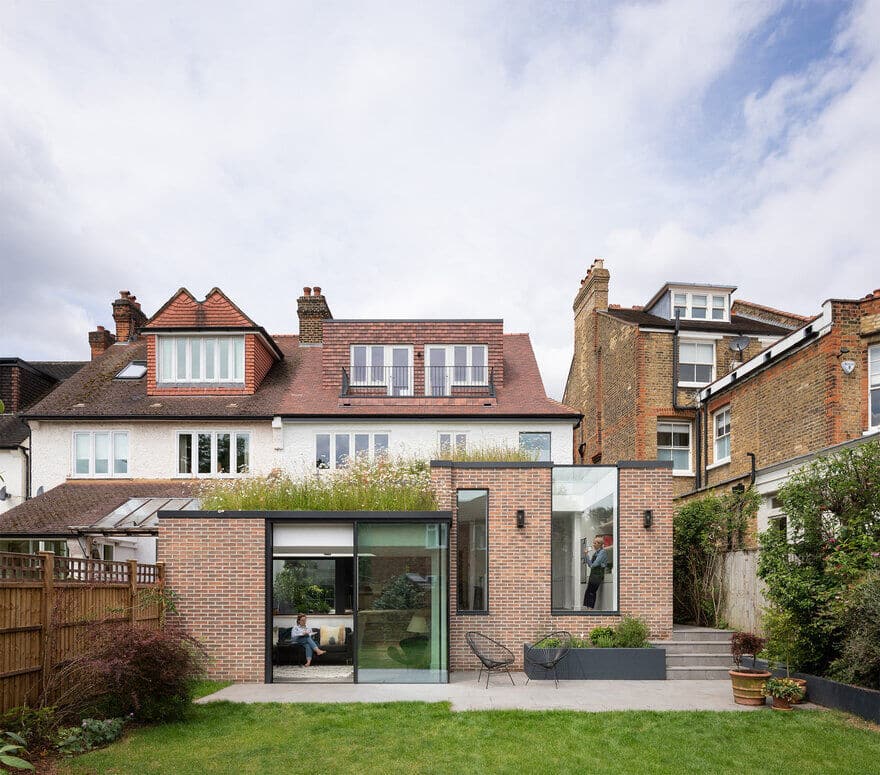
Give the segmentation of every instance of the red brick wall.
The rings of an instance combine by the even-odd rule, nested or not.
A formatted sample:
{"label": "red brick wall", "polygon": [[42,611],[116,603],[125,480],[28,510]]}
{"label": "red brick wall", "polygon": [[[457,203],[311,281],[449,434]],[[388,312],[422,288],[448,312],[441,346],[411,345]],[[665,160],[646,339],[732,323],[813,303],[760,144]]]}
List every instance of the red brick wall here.
{"label": "red brick wall", "polygon": [[214,518],[163,518],[159,521],[158,558],[166,563],[167,582],[177,595],[178,608],[189,631],[204,644],[210,657],[209,675],[239,681],[260,682],[264,681],[265,643],[265,524],[264,519]]}
{"label": "red brick wall", "polygon": [[12,364],[0,366],[0,397],[5,405],[5,412],[14,413],[22,411],[29,407],[53,389],[58,384],[55,380],[49,377],[18,365]]}
{"label": "red brick wall", "polygon": [[[457,550],[455,512],[450,539],[450,656],[452,669],[473,669],[474,659],[463,637],[468,630],[477,630],[504,643],[515,652],[520,666],[522,643],[555,629],[566,629],[578,636],[586,636],[593,627],[617,624],[619,615],[551,615],[550,598],[551,468],[457,468],[435,468],[431,471],[441,508],[456,511],[456,489],[489,489],[489,574],[487,615],[456,614],[454,590],[458,587],[454,560]],[[622,613],[643,618],[648,623],[653,637],[669,637],[672,625],[672,475],[668,468],[620,469],[619,520],[619,605]],[[527,513],[524,529],[515,528],[515,510],[522,508]],[[651,530],[643,528],[643,511],[649,507],[655,514]]]}
{"label": "red brick wall", "polygon": [[434,323],[428,322],[363,321],[351,322],[327,320],[323,324],[323,387],[340,387],[343,367],[350,371],[350,346],[354,344],[373,344],[378,345],[401,344],[414,345],[414,378],[416,396],[424,392],[425,344],[484,344],[488,346],[488,365],[493,371],[495,386],[503,386],[503,322],[478,322],[458,321]]}

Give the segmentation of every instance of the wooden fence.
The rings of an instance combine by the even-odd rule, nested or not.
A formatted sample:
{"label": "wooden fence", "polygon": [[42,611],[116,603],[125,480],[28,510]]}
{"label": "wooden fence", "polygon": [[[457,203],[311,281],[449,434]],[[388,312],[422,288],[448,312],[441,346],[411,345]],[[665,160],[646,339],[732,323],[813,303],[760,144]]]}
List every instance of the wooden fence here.
{"label": "wooden fence", "polygon": [[128,621],[144,627],[159,628],[162,622],[161,595],[148,593],[164,589],[164,566],[139,564],[134,560],[116,562],[56,556],[52,553],[42,552],[36,555],[0,553],[0,712],[25,704],[35,703],[58,665],[80,653],[88,627],[119,621]]}
{"label": "wooden fence", "polygon": [[757,577],[758,549],[745,549],[725,553],[722,581],[723,587],[723,602],[721,614],[731,628],[752,632],[761,633],[763,628],[762,611],[767,602],[764,596],[764,583]]}

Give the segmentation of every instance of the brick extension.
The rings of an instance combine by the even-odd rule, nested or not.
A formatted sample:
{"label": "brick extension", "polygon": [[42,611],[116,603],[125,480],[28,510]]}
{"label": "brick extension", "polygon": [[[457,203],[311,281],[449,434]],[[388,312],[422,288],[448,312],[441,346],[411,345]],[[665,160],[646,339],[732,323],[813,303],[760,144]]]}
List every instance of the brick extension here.
{"label": "brick extension", "polygon": [[[580,637],[599,625],[615,625],[619,615],[550,615],[551,467],[502,468],[490,465],[481,468],[448,466],[431,470],[440,509],[455,509],[456,488],[485,488],[489,490],[489,574],[487,615],[456,614],[454,595],[450,595],[450,668],[473,669],[474,659],[463,638],[466,631],[474,628],[509,645],[521,663],[521,644],[551,629],[567,629]],[[204,643],[212,659],[210,675],[241,681],[262,681],[265,656],[265,590],[264,519],[234,517],[178,518],[163,516],[159,524],[159,557],[166,563],[167,583],[178,594],[178,607],[192,633]],[[619,516],[618,555],[620,612],[645,618],[655,639],[670,636],[672,625],[672,476],[666,467],[621,468],[619,474]],[[456,589],[456,520],[454,514],[450,542],[450,590]],[[521,507],[526,511],[526,527],[517,530],[514,512]],[[655,517],[651,529],[643,528],[643,510],[651,508]]]}

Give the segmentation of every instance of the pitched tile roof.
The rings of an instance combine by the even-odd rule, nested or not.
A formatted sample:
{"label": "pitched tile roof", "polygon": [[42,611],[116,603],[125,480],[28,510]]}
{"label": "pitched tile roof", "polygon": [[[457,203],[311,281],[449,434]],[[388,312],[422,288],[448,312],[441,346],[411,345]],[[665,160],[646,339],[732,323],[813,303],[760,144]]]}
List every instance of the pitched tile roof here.
{"label": "pitched tile roof", "polygon": [[148,419],[179,418],[270,418],[276,415],[308,417],[333,416],[357,417],[468,416],[503,417],[528,416],[555,417],[575,420],[580,413],[547,397],[528,334],[504,334],[504,385],[497,388],[496,399],[490,407],[472,399],[465,405],[429,398],[411,398],[405,401],[380,399],[343,407],[339,399],[340,387],[322,387],[322,347],[299,346],[298,337],[290,335],[272,336],[285,357],[274,364],[254,395],[215,395],[147,396],[146,379],[118,380],[114,378],[125,365],[135,360],[146,361],[146,342],[142,341],[114,345],[29,410],[25,417],[37,419],[116,418]]}
{"label": "pitched tile roof", "polygon": [[0,515],[0,535],[31,535],[36,536],[77,535],[71,526],[92,525],[132,498],[192,498],[197,492],[200,482],[193,480],[131,480],[119,481],[97,480],[70,480],[5,512]]}
{"label": "pitched tile roof", "polygon": [[[784,336],[790,333],[790,329],[762,321],[731,314],[729,321],[680,319],[680,330],[687,331],[700,331],[733,334],[749,334],[773,336]],[[619,308],[608,308],[607,314],[624,321],[646,327],[674,330],[675,321],[648,313],[642,310]]]}

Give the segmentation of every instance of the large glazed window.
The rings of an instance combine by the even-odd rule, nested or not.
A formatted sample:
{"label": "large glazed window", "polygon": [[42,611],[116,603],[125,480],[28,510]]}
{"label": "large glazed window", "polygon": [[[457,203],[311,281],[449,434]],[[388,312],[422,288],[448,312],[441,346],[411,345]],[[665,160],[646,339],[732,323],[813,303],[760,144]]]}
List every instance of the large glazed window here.
{"label": "large glazed window", "polygon": [[308,615],[341,614],[351,613],[353,609],[353,560],[349,557],[325,559],[273,559],[273,606],[276,616],[295,615],[303,612]]}
{"label": "large glazed window", "polygon": [[519,445],[521,450],[532,453],[536,461],[541,462],[551,462],[551,434],[543,432],[521,432],[519,435]]}
{"label": "large glazed window", "polygon": [[618,607],[618,578],[617,559],[619,551],[617,519],[618,497],[616,467],[554,467],[552,476],[551,587],[551,603],[553,612],[617,611]]}
{"label": "large glazed window", "polygon": [[244,383],[245,345],[244,336],[195,337],[191,336],[158,336],[158,357],[157,382],[162,383],[223,383],[240,384]]}
{"label": "large glazed window", "polygon": [[873,429],[880,428],[880,345],[876,345],[869,348],[869,391],[870,395],[869,406],[869,427]]}
{"label": "large glazed window", "polygon": [[212,431],[188,432],[177,433],[178,474],[185,475],[220,476],[233,476],[250,473],[250,432]]}
{"label": "large glazed window", "polygon": [[487,543],[488,521],[488,490],[459,490],[457,494],[457,606],[459,611],[472,612],[488,610],[488,550]]}

